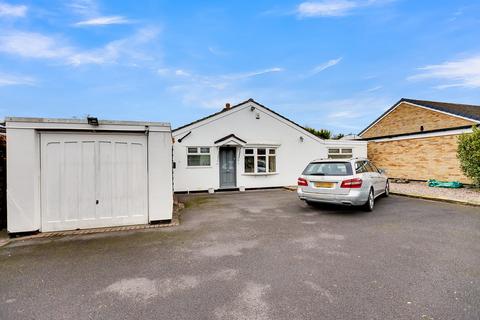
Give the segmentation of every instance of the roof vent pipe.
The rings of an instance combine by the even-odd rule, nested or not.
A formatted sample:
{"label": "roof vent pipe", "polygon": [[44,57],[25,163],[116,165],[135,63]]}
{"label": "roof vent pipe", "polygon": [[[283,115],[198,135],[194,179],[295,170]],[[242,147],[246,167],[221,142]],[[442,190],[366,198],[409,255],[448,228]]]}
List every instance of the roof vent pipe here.
{"label": "roof vent pipe", "polygon": [[230,103],[226,103],[225,106],[224,110],[228,110],[232,108],[231,107]]}

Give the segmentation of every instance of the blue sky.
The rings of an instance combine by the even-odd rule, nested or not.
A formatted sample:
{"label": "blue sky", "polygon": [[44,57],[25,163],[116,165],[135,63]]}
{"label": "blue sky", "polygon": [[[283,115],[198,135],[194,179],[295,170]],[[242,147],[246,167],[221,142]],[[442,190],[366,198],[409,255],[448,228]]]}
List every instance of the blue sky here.
{"label": "blue sky", "polygon": [[99,0],[0,1],[0,116],[69,117],[83,117],[89,114],[105,119],[167,121],[176,127],[217,111],[227,102],[234,104],[252,98],[303,125],[329,129],[337,133],[358,132],[401,97],[480,104],[480,1],[416,0],[236,1],[106,1]]}

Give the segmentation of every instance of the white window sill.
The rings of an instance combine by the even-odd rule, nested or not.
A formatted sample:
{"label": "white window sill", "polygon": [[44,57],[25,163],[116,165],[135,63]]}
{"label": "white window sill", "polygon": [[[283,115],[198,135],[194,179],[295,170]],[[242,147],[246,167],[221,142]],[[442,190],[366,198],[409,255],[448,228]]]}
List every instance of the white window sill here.
{"label": "white window sill", "polygon": [[273,172],[269,173],[242,173],[242,175],[247,176],[263,176],[276,175],[280,173],[277,172]]}
{"label": "white window sill", "polygon": [[212,166],[187,166],[186,169],[201,169],[208,168],[212,168]]}

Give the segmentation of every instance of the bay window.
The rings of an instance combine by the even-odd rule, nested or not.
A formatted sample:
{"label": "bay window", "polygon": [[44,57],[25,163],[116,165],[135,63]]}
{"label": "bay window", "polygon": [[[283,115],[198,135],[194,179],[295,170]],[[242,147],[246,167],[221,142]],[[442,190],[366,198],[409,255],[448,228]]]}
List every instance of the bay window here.
{"label": "bay window", "polygon": [[246,148],[244,156],[244,173],[257,173],[261,174],[264,173],[276,173],[276,148]]}

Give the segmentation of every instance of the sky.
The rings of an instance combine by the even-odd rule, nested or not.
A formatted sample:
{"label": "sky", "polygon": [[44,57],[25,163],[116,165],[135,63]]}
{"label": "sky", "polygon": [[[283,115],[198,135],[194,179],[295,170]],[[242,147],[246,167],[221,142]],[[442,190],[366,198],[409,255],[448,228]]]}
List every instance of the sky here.
{"label": "sky", "polygon": [[251,98],[302,125],[330,130],[335,133],[357,133],[401,98],[480,104],[480,1],[406,0],[236,1],[178,1],[144,0],[140,1],[74,0],[22,1],[0,0],[0,119],[10,116],[81,118],[89,115],[112,120],[138,120],[170,122],[174,128],[220,110],[227,103],[235,104]]}

